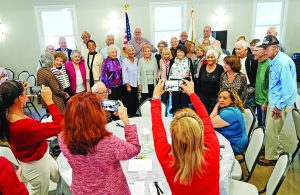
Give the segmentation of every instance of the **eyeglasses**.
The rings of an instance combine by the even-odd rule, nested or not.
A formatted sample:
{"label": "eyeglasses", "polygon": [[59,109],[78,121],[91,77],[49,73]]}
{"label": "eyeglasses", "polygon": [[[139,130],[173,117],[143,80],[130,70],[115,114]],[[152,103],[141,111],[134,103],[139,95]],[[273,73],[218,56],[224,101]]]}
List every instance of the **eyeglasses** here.
{"label": "eyeglasses", "polygon": [[93,92],[96,94],[102,94],[100,95],[108,94],[108,90],[106,90],[102,92]]}

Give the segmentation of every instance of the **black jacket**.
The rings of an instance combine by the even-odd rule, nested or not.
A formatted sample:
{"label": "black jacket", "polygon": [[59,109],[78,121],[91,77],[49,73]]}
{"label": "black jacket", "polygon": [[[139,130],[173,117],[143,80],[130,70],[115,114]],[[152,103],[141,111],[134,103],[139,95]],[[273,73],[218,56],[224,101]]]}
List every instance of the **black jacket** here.
{"label": "black jacket", "polygon": [[247,74],[249,81],[250,82],[249,87],[251,87],[255,88],[255,84],[257,71],[258,65],[258,61],[254,59],[254,55],[253,54],[249,54],[247,57],[245,62],[245,66]]}

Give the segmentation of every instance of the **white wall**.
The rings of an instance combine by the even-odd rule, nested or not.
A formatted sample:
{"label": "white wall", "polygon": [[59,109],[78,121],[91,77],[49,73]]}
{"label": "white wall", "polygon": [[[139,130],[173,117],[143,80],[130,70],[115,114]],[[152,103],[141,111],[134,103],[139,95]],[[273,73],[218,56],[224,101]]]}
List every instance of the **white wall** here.
{"label": "white wall", "polygon": [[[23,70],[27,69],[32,73],[36,73],[37,62],[38,58],[41,53],[34,10],[34,6],[43,5],[74,5],[76,9],[78,32],[79,36],[83,30],[87,30],[92,33],[92,37],[98,44],[100,48],[104,46],[104,39],[107,32],[104,25],[104,22],[110,12],[117,12],[120,17],[124,17],[124,11],[123,4],[128,3],[130,7],[128,12],[132,31],[134,27],[140,26],[144,37],[150,38],[150,23],[149,2],[154,2],[159,0],[87,0],[66,0],[62,1],[56,0],[0,0],[0,20],[7,25],[8,31],[3,40],[0,40],[0,66],[7,67],[15,71],[17,74]],[[253,5],[253,0],[192,0],[186,0],[187,4],[187,17],[184,19],[189,23],[189,12],[193,6],[195,10],[196,26],[196,32],[198,36],[202,33],[203,26],[207,24],[213,26],[212,19],[217,9],[222,7],[226,12],[229,19],[227,28],[228,30],[228,49],[231,51],[237,36],[241,34],[246,35],[250,41],[252,35]],[[300,0],[289,0],[289,7],[287,15],[286,31],[284,39],[285,44],[291,54],[300,50],[300,37],[295,33],[300,32],[300,14],[298,10],[300,4]],[[122,48],[123,36],[123,31],[116,39],[117,44]],[[189,24],[185,26],[188,28]]]}

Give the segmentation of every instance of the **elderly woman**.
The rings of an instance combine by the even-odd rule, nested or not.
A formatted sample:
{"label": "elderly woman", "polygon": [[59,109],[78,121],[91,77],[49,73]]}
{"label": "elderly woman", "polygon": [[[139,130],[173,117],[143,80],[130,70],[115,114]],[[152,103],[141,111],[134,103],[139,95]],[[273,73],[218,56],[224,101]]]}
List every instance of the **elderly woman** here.
{"label": "elderly woman", "polygon": [[224,68],[225,72],[221,74],[220,81],[221,88],[229,88],[237,92],[242,102],[245,102],[247,95],[247,82],[246,75],[240,72],[241,70],[240,58],[235,55],[230,55],[232,56],[226,56],[224,59]]}
{"label": "elderly woman", "polygon": [[134,58],[135,51],[134,47],[132,45],[128,45],[126,48],[127,57],[122,61],[122,70],[123,82],[125,86],[126,89],[124,93],[124,97],[123,101],[124,105],[128,108],[128,113],[129,117],[133,116],[136,114],[138,103],[137,105],[138,99],[138,91],[137,87],[138,79],[137,80],[138,72],[138,60],[135,56]]}
{"label": "elderly woman", "polygon": [[[52,55],[47,53],[41,55],[40,59],[41,63],[42,61],[43,67],[38,70],[37,75],[37,85],[41,86],[43,85],[51,88],[52,94],[52,98],[55,104],[61,112],[63,111],[65,107],[64,100],[68,98],[69,98],[69,94],[63,91],[62,85],[61,84],[56,78],[54,74],[50,70],[52,66],[54,60]],[[46,109],[47,113],[48,111],[47,106],[45,102],[43,100],[42,102],[42,107]]]}
{"label": "elderly woman", "polygon": [[66,72],[69,78],[71,89],[73,94],[79,93],[85,91],[86,91],[86,79],[85,81],[86,75],[84,62],[81,58],[81,52],[78,50],[73,50],[71,54],[71,61],[66,62],[65,64]]}
{"label": "elderly woman", "polygon": [[[167,75],[169,71],[170,66],[170,62],[172,58],[172,54],[170,49],[166,47],[166,48],[163,49],[162,54],[162,58],[159,63],[159,67],[160,67],[159,71],[158,76],[160,79],[167,80]],[[169,99],[169,92],[165,91],[163,95],[162,93],[162,101],[167,104],[167,103]]]}
{"label": "elderly woman", "polygon": [[183,90],[189,97],[196,111],[188,108],[183,109],[176,112],[171,123],[170,128],[172,142],[170,145],[168,142],[162,118],[160,96],[164,91],[164,81],[160,80],[154,90],[153,97],[151,103],[152,127],[155,151],[168,183],[173,194],[206,194],[215,195],[220,194],[219,184],[220,156],[220,146],[215,132],[212,126],[210,118],[198,96],[195,93],[193,83],[186,80],[184,80],[185,84],[182,86]]}
{"label": "elderly woman", "polygon": [[197,93],[201,100],[204,104],[209,114],[210,113],[211,113],[214,107],[217,102],[217,99],[218,93],[220,89],[220,77],[221,75],[224,71],[222,66],[218,64],[217,65],[218,53],[216,50],[211,49],[206,52],[206,59],[207,63],[206,65],[202,65],[199,72],[199,76],[197,82]]}
{"label": "elderly woman", "polygon": [[190,58],[192,61],[193,64],[194,62],[197,58],[195,54],[195,43],[191,41],[187,41],[186,43],[185,41],[185,45],[187,49],[187,53],[186,57]]}
{"label": "elderly woman", "polygon": [[236,92],[230,89],[224,88],[220,90],[218,97],[218,102],[210,116],[213,126],[215,130],[221,133],[225,138],[229,140],[233,150],[235,154],[239,154],[243,153],[246,147],[248,142],[248,138],[246,132],[244,120],[242,113],[244,110],[243,104]]}
{"label": "elderly woman", "polygon": [[69,94],[69,96],[72,96],[73,94],[72,89],[71,89],[68,75],[67,75],[64,63],[66,62],[67,58],[67,57],[64,52],[61,52],[59,51],[54,53],[54,58],[53,67],[51,68],[51,72],[54,74],[57,79],[61,84],[63,88],[63,90]]}
{"label": "elderly woman", "polygon": [[[158,53],[155,54],[155,56],[158,66],[160,61],[160,60],[162,56],[162,52],[164,48],[168,47],[168,46],[167,42],[166,42],[162,40],[162,41],[159,42],[157,46],[159,50]],[[159,69],[159,66],[158,67]]]}
{"label": "elderly woman", "polygon": [[[52,97],[52,93],[49,87],[42,86],[41,95],[51,114],[53,122],[42,123],[25,114],[23,109],[28,99],[26,92],[27,84],[12,80],[11,81],[7,81],[0,85],[0,140],[8,142],[14,155],[18,160],[23,170],[22,175],[27,182],[31,184],[31,194],[38,195],[43,195],[48,194],[50,178],[53,182],[58,182],[60,178],[56,161],[50,156],[48,143],[46,139],[60,133],[61,129],[61,123],[63,119],[61,112],[58,109],[53,102]],[[9,182],[0,180],[8,186]],[[6,194],[20,194],[11,192]],[[49,74],[52,74],[49,69]],[[54,74],[52,75],[55,80]]]}
{"label": "elderly woman", "polygon": [[[179,45],[176,50],[177,56],[170,61],[170,66],[168,75],[168,79],[173,80],[180,80],[182,79],[191,80],[193,73],[193,67],[191,59],[187,58],[186,56],[187,52],[187,48],[184,46]],[[173,92],[172,93],[172,108],[170,112],[173,113],[182,108],[188,107],[189,99],[188,95],[184,93],[181,91],[175,91]]]}
{"label": "elderly woman", "polygon": [[95,94],[86,92],[74,95],[67,104],[62,131],[58,140],[62,152],[67,159],[72,169],[72,183],[70,189],[73,195],[92,194],[115,194],[130,195],[129,187],[121,167],[120,161],[130,159],[137,155],[140,151],[140,147],[138,138],[136,125],[130,125],[126,110],[121,101],[119,101],[118,115],[124,124],[125,140],[120,139],[110,132],[106,130],[106,115]]}
{"label": "elderly woman", "polygon": [[143,48],[143,57],[139,60],[138,65],[138,89],[140,93],[141,91],[141,98],[140,102],[142,103],[143,102],[147,99],[152,97],[155,83],[156,84],[158,68],[156,59],[152,56],[151,51],[151,45],[147,44],[144,44],[142,50]]}
{"label": "elderly woman", "polygon": [[101,79],[102,81],[106,86],[110,93],[109,94],[109,99],[116,100],[121,100],[122,98],[122,71],[119,60],[118,61],[117,54],[117,50],[115,46],[111,44],[108,48],[108,56],[103,62],[101,72]]}
{"label": "elderly woman", "polygon": [[96,52],[96,44],[93,40],[89,40],[88,42],[87,40],[87,47],[89,51],[87,55],[85,57],[85,63],[86,77],[86,81],[87,91],[91,91],[91,87],[100,79],[102,62],[103,62],[103,58],[101,54]]}
{"label": "elderly woman", "polygon": [[2,67],[0,67],[0,85],[7,80],[8,80],[8,75],[6,69]]}

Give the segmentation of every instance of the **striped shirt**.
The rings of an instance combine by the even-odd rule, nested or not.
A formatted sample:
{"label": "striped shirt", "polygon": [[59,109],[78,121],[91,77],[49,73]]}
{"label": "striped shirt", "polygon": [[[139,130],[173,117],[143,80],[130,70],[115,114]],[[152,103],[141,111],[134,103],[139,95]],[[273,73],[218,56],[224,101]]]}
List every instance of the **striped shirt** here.
{"label": "striped shirt", "polygon": [[62,67],[60,69],[56,68],[52,67],[54,68],[51,68],[51,72],[54,74],[57,79],[61,84],[64,90],[65,89],[71,86],[70,85],[70,84],[68,76],[66,72],[65,67],[63,64]]}

